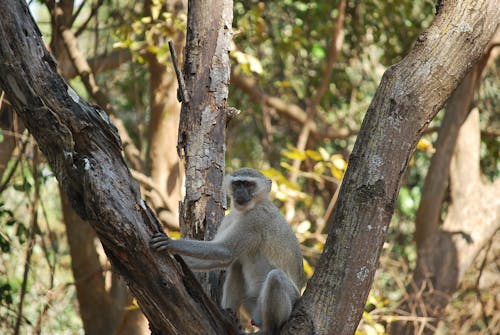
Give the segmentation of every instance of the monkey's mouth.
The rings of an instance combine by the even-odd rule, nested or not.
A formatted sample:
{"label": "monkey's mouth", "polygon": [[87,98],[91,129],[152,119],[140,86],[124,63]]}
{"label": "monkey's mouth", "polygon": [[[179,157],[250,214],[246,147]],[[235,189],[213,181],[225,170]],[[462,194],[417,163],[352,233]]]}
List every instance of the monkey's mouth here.
{"label": "monkey's mouth", "polygon": [[236,209],[237,209],[241,211],[245,211],[250,209],[253,208],[254,204],[255,203],[251,200],[253,199],[235,199],[235,204],[234,202]]}
{"label": "monkey's mouth", "polygon": [[244,206],[250,203],[251,199],[235,199],[236,204],[240,206]]}

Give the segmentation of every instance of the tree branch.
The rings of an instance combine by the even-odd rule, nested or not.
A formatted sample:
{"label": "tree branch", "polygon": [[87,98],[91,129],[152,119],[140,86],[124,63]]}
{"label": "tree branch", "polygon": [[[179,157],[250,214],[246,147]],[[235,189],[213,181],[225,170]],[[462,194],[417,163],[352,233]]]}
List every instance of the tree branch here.
{"label": "tree branch", "polygon": [[[307,145],[313,124],[312,121],[315,117],[322,98],[327,90],[330,80],[334,65],[336,62],[342,46],[344,33],[343,29],[344,25],[346,2],[345,0],[341,0],[338,6],[338,14],[328,52],[327,65],[320,84],[313,99],[310,103],[306,111],[306,121],[299,134],[296,147],[299,151],[304,151]],[[298,159],[294,159],[292,163],[292,169],[290,172],[289,179],[291,183],[296,183],[302,160]],[[289,221],[295,216],[295,208],[293,200],[289,199],[285,204],[286,212],[286,216]]]}
{"label": "tree branch", "polygon": [[440,14],[429,28],[420,35],[414,47],[403,60],[387,69],[368,109],[349,161],[349,166],[343,181],[333,216],[333,225],[313,277],[309,280],[306,291],[294,310],[291,321],[285,325],[283,334],[311,334],[311,327],[315,333],[346,335],[354,333],[361,317],[393,212],[402,177],[412,154],[421,135],[429,123],[475,62],[479,60],[499,22],[500,10],[495,0],[483,0],[472,3],[450,0],[443,3]]}
{"label": "tree branch", "polygon": [[152,329],[160,330],[165,334],[236,334],[234,326],[206,296],[188,268],[179,260],[152,252],[149,247],[149,239],[155,233],[162,231],[161,226],[141,197],[138,186],[130,174],[122,156],[121,143],[116,129],[102,109],[81,99],[58,74],[55,62],[46,49],[25,1],[5,0],[0,2],[0,11],[4,16],[0,23],[0,40],[10,42],[0,44],[0,74],[0,85],[29,130],[37,141],[74,208],[95,230],[115,270],[123,276],[150,323]]}
{"label": "tree branch", "polygon": [[[261,91],[258,87],[255,79],[232,73],[231,76],[231,84],[232,84],[244,92],[250,95],[255,101],[259,101],[263,104],[275,110],[282,115],[302,125],[304,125],[307,121],[307,113],[299,106],[295,104],[287,102],[278,97],[273,96],[269,96]],[[319,128],[317,124],[311,121],[310,128],[312,136],[316,139],[341,139],[350,137],[358,134],[358,130],[338,129],[335,127],[331,126],[323,130]]]}
{"label": "tree branch", "polygon": [[[94,18],[102,4],[103,4],[104,0],[98,0],[94,6],[93,6],[89,15],[87,18],[77,30],[74,34],[74,36],[78,37],[86,28],[91,19]],[[72,24],[74,21],[75,18],[76,20],[76,14],[72,19]]]}
{"label": "tree branch", "polygon": [[92,71],[86,59],[81,52],[77,45],[77,41],[75,35],[68,29],[62,27],[61,35],[63,39],[63,42],[74,67],[81,78],[88,92],[97,103],[110,113],[110,117],[111,119],[117,127],[121,138],[123,142],[123,146],[127,157],[136,171],[137,170],[142,170],[142,161],[140,157],[140,152],[134,144],[121,120],[115,116],[109,100],[107,96],[97,84]]}

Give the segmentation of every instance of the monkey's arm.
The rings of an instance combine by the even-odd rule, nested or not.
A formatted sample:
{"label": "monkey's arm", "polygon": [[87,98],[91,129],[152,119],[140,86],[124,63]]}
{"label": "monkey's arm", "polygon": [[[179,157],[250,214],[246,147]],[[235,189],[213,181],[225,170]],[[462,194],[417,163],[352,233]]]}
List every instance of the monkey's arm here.
{"label": "monkey's arm", "polygon": [[232,226],[225,230],[223,234],[219,235],[212,241],[184,240],[173,240],[169,238],[163,233],[155,234],[150,241],[150,246],[154,249],[158,251],[168,250],[169,252],[184,255],[203,260],[211,260],[216,261],[223,266],[228,265],[245,250],[255,247],[259,240],[252,229],[247,229],[244,225],[238,227]]}
{"label": "monkey's arm", "polygon": [[160,233],[153,236],[150,241],[150,246],[158,251],[168,250],[169,252],[177,254],[184,255],[200,259],[221,260],[230,259],[232,255],[231,251],[222,244],[211,241],[185,240],[174,240],[169,238],[164,233]]}
{"label": "monkey's arm", "polygon": [[203,271],[215,269],[220,269],[228,267],[230,263],[226,262],[227,261],[213,260],[203,260],[195,258],[188,256],[183,256],[183,258],[187,265],[194,271]]}

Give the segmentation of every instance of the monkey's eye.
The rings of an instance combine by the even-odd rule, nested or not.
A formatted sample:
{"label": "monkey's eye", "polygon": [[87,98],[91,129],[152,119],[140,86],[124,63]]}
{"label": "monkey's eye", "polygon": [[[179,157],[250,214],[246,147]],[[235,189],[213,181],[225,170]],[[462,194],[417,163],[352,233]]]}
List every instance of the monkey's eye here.
{"label": "monkey's eye", "polygon": [[246,180],[244,181],[243,182],[243,186],[247,188],[253,188],[255,185],[255,183],[251,181]]}
{"label": "monkey's eye", "polygon": [[232,182],[232,186],[235,188],[238,188],[242,187],[244,188],[251,189],[255,188],[256,184],[254,181],[244,180],[236,180]]}

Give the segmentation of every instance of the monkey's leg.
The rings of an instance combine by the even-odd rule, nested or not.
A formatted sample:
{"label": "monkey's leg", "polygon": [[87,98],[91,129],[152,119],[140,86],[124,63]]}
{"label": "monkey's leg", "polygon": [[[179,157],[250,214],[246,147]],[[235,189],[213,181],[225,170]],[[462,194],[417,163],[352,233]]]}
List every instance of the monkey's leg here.
{"label": "monkey's leg", "polygon": [[280,269],[272,269],[267,276],[258,299],[257,308],[254,314],[254,320],[257,324],[261,322],[262,328],[270,334],[278,334],[281,327],[291,314],[293,306],[300,296],[299,290],[290,278]]}
{"label": "monkey's leg", "polygon": [[238,312],[238,309],[242,302],[245,296],[245,283],[242,271],[241,263],[236,261],[231,264],[227,270],[224,284],[223,289],[223,294],[221,304],[222,308],[226,309],[230,309],[236,313]]}

